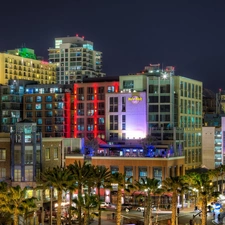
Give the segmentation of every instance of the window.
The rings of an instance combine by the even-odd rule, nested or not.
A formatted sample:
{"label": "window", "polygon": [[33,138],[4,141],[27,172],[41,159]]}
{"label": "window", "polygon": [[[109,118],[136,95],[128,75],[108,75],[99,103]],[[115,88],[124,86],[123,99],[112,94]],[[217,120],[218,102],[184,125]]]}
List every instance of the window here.
{"label": "window", "polygon": [[46,102],[52,102],[52,96],[46,96]]}
{"label": "window", "polygon": [[88,87],[87,90],[87,100],[94,100],[94,88],[90,87]]}
{"label": "window", "polygon": [[110,130],[118,130],[118,115],[110,115]]}
{"label": "window", "polygon": [[94,119],[92,118],[87,118],[87,130],[89,131],[93,131],[94,129]]}
{"label": "window", "polygon": [[0,168],[0,179],[5,178],[6,178],[6,168]]}
{"label": "window", "polygon": [[42,125],[42,118],[38,118],[37,120],[37,124],[40,125]]}
{"label": "window", "polygon": [[104,102],[100,102],[99,104],[98,102],[98,115],[104,115],[105,113],[105,103]]}
{"label": "window", "polygon": [[78,118],[77,121],[77,130],[79,131],[83,131],[84,129],[84,118]]}
{"label": "window", "polygon": [[108,93],[116,92],[115,91],[115,87],[113,86],[109,86],[108,89]]}
{"label": "window", "polygon": [[169,103],[170,101],[170,96],[160,96],[160,102],[163,103]]}
{"label": "window", "polygon": [[112,142],[113,140],[117,141],[118,139],[118,133],[111,133],[110,132],[109,137]]}
{"label": "window", "polygon": [[33,164],[33,150],[25,150],[25,164]]}
{"label": "window", "polygon": [[26,110],[32,110],[32,104],[26,104]]}
{"label": "window", "polygon": [[42,97],[41,96],[37,96],[36,98],[36,102],[41,102],[42,101]]}
{"label": "window", "polygon": [[36,110],[41,110],[42,107],[41,104],[36,104],[35,107]]}
{"label": "window", "polygon": [[78,100],[84,100],[84,88],[77,88],[78,98]]}
{"label": "window", "polygon": [[147,177],[147,168],[145,167],[139,167],[139,182],[142,183],[144,182],[142,181],[145,181]]}
{"label": "window", "polygon": [[26,102],[29,103],[33,102],[33,97],[29,97],[31,96],[27,97],[26,98]]}
{"label": "window", "polygon": [[160,167],[158,168],[154,167],[153,170],[153,178],[154,178],[160,181],[161,184],[162,178],[162,168]]}
{"label": "window", "polygon": [[6,158],[6,149],[0,149],[0,160],[4,160],[5,162]]}
{"label": "window", "polygon": [[33,166],[25,166],[25,181],[33,181]]}
{"label": "window", "polygon": [[100,100],[104,100],[105,96],[104,91],[104,87],[98,87],[98,92],[97,99]]}
{"label": "window", "polygon": [[160,107],[160,111],[163,112],[170,112],[170,105],[161,105]]}
{"label": "window", "polygon": [[127,181],[129,179],[130,182],[132,182],[133,171],[132,167],[126,167],[124,168],[125,174],[125,181]]}
{"label": "window", "polygon": [[158,112],[158,105],[149,105],[149,112]]}
{"label": "window", "polygon": [[58,159],[58,148],[56,146],[54,149],[54,159]]}
{"label": "window", "polygon": [[126,115],[122,115],[122,130],[126,130]]}
{"label": "window", "polygon": [[21,167],[19,166],[15,166],[14,175],[14,181],[21,181]]}
{"label": "window", "polygon": [[111,174],[119,173],[119,169],[118,166],[111,166],[110,171],[111,169]]}
{"label": "window", "polygon": [[110,97],[109,102],[110,102],[110,106],[109,111],[112,112],[118,112],[118,97]]}
{"label": "window", "polygon": [[46,104],[46,109],[52,109],[52,104]]}
{"label": "window", "polygon": [[122,97],[122,112],[126,112],[126,97]]}
{"label": "window", "polygon": [[45,159],[50,159],[50,148],[46,148],[45,151]]}
{"label": "window", "polygon": [[78,103],[77,106],[78,110],[77,114],[80,116],[83,116],[84,114],[84,103]]}
{"label": "window", "polygon": [[105,130],[105,122],[103,116],[102,118],[98,118],[98,130],[103,130],[101,131]]}
{"label": "window", "polygon": [[27,119],[28,118],[32,117],[32,112],[27,112],[26,115]]}
{"label": "window", "polygon": [[122,140],[126,140],[126,133],[122,133]]}
{"label": "window", "polygon": [[124,81],[123,82],[123,89],[133,89],[134,87],[134,81],[132,80],[126,80]]}
{"label": "window", "polygon": [[87,103],[87,116],[93,116],[94,114],[94,103]]}

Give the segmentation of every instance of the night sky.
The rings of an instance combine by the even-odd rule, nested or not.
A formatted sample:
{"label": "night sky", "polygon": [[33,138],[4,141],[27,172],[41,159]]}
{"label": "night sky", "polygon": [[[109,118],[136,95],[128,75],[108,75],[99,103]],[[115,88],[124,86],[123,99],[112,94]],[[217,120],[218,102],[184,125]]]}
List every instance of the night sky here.
{"label": "night sky", "polygon": [[0,31],[0,51],[17,48],[25,44],[26,47],[35,49],[37,55],[44,56],[46,60],[48,57],[47,49],[54,46],[54,37],[72,36],[78,34],[86,39],[94,42],[94,48],[103,52],[103,70],[108,75],[125,75],[129,73],[136,73],[143,69],[145,65],[152,63],[160,63],[164,65],[173,65],[176,69],[176,74],[192,78],[203,81],[204,87],[216,91],[220,88],[225,89],[225,0],[124,0],[58,0],[54,1],[48,0],[29,1],[25,0],[15,0],[7,1],[1,2],[0,11],[1,28]]}

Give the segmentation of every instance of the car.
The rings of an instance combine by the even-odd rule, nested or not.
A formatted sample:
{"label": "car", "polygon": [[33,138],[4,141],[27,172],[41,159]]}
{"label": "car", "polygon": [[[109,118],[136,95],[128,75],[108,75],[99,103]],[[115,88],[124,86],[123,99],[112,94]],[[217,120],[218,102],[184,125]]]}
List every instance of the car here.
{"label": "car", "polygon": [[107,208],[111,206],[111,203],[109,202],[102,202],[100,205],[101,208]]}
{"label": "car", "polygon": [[137,206],[136,211],[140,212],[144,212],[144,207],[138,207]]}
{"label": "car", "polygon": [[[137,206],[136,211],[140,212],[144,212],[145,208],[146,207],[140,207],[142,206],[138,207]],[[154,206],[152,206],[152,211],[156,211],[156,207]]]}
{"label": "car", "polygon": [[128,204],[122,204],[121,208],[123,209],[121,210],[128,210],[126,209],[131,210],[132,209],[132,205]]}

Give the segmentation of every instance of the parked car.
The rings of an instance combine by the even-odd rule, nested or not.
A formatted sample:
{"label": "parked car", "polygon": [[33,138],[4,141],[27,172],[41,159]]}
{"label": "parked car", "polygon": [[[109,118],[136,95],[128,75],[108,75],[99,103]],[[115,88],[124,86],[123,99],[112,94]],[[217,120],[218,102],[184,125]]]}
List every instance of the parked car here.
{"label": "parked car", "polygon": [[122,204],[122,208],[121,206],[122,210],[127,210],[125,209],[131,210],[132,209],[132,205],[128,204]]}
{"label": "parked car", "polygon": [[[144,212],[145,208],[146,207],[140,207],[142,206],[138,207],[137,206],[136,211],[140,212]],[[156,211],[156,207],[154,206],[152,206],[152,211]]]}
{"label": "parked car", "polygon": [[116,208],[116,206],[111,204],[110,202],[102,202],[100,205],[101,208]]}
{"label": "parked car", "polygon": [[137,206],[136,211],[140,212],[144,212],[144,207],[138,207]]}

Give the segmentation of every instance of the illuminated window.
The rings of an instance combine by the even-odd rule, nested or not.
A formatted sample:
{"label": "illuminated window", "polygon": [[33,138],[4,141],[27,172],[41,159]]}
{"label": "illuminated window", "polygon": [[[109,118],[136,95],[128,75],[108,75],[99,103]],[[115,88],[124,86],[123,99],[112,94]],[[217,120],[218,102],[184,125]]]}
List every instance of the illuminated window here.
{"label": "illuminated window", "polygon": [[56,146],[54,149],[54,159],[58,159],[58,148]]}
{"label": "illuminated window", "polygon": [[113,86],[109,86],[108,89],[108,93],[116,92],[115,91],[115,87]]}
{"label": "illuminated window", "polygon": [[41,96],[37,96],[36,98],[36,102],[41,102],[42,101],[42,97]]}
{"label": "illuminated window", "polygon": [[25,181],[33,181],[33,166],[25,166]]}
{"label": "illuminated window", "polygon": [[0,180],[2,178],[6,178],[6,168],[0,168]]}
{"label": "illuminated window", "polygon": [[123,89],[133,89],[134,87],[134,81],[132,80],[126,80],[124,81],[123,82]]}
{"label": "illuminated window", "polygon": [[41,104],[36,104],[35,107],[36,110],[41,110],[42,107]]}
{"label": "illuminated window", "polygon": [[5,162],[6,158],[6,149],[0,149],[0,160],[4,160]]}
{"label": "illuminated window", "polygon": [[50,148],[46,148],[45,151],[45,159],[49,160],[50,158]]}
{"label": "illuminated window", "polygon": [[14,175],[14,181],[21,181],[21,167],[19,166],[15,166]]}

